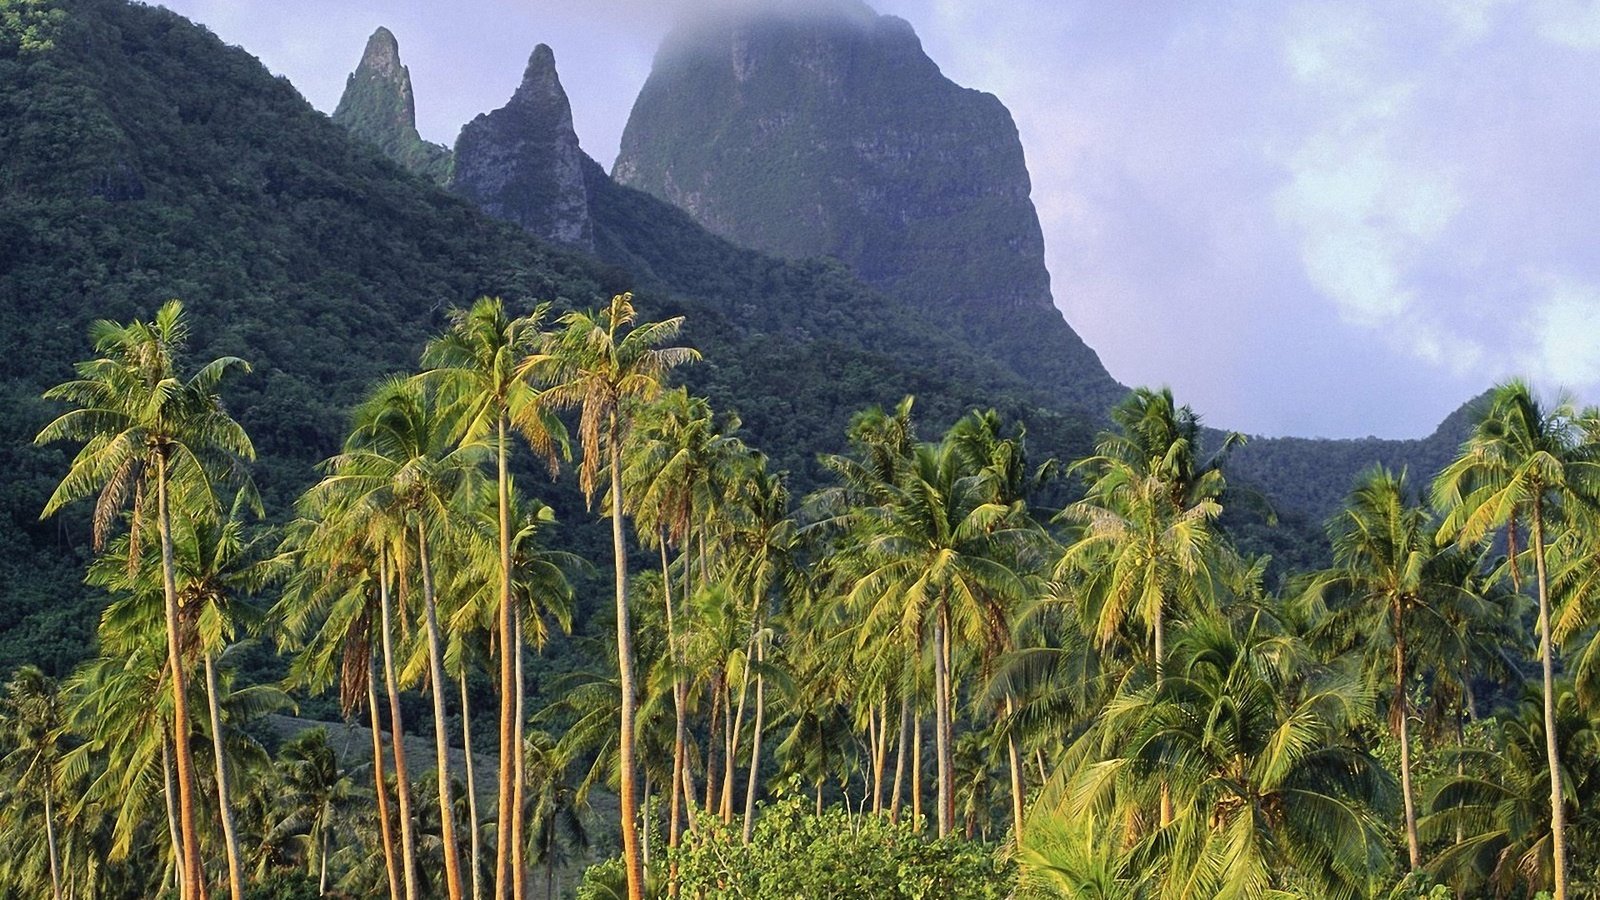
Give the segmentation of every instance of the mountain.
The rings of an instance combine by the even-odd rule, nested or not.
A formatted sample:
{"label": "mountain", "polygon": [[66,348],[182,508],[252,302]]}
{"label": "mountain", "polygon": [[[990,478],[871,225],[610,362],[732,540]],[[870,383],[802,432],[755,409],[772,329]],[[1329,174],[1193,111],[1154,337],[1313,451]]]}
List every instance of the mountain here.
{"label": "mountain", "polygon": [[[863,285],[838,264],[820,260],[790,262],[738,247],[697,227],[687,215],[646,194],[613,184],[593,161],[582,161],[599,259],[547,242],[495,218],[394,162],[311,107],[288,81],[273,76],[253,57],[167,10],[118,0],[13,0],[0,16],[0,399],[8,413],[0,425],[0,669],[27,659],[60,674],[89,651],[101,596],[82,586],[88,510],[79,508],[42,524],[37,515],[70,459],[68,446],[32,447],[32,437],[60,408],[38,398],[92,351],[87,334],[92,319],[149,317],[164,299],[182,297],[191,311],[195,360],[233,353],[252,361],[255,372],[226,387],[228,406],[253,436],[260,456],[254,471],[273,517],[288,517],[293,498],[317,476],[314,464],[337,450],[354,400],[387,373],[414,370],[423,340],[443,326],[445,310],[484,294],[502,295],[517,310],[548,299],[560,309],[592,305],[630,288],[647,318],[686,315],[685,339],[706,356],[685,378],[720,410],[740,412],[749,438],[804,490],[821,477],[815,454],[841,448],[848,417],[867,404],[892,404],[912,392],[925,433],[935,434],[972,405],[1027,419],[1039,453],[1087,448],[1093,425],[1082,416],[1040,409],[1035,388],[922,317],[917,307]],[[567,481],[555,487],[530,466],[520,480],[557,507],[568,549],[601,553],[606,536]]]}
{"label": "mountain", "polygon": [[455,144],[455,167],[449,189],[475,203],[489,215],[515,224],[545,240],[585,249],[593,249],[593,232],[583,154],[574,128],[570,105],[555,68],[554,54],[548,46],[541,44],[534,49],[521,82],[507,105],[493,112],[477,116],[463,128]]}
{"label": "mountain", "polygon": [[751,247],[789,258],[824,256],[839,260],[870,285],[916,303],[930,321],[971,337],[1019,376],[1036,382],[1062,402],[1099,413],[1125,392],[1055,309],[1022,146],[1010,113],[995,96],[952,83],[926,55],[912,27],[902,19],[877,15],[855,0],[844,0],[803,10],[766,6],[679,26],[663,44],[629,118],[612,175],[616,181],[673,202],[714,233]]}
{"label": "mountain", "polygon": [[447,148],[423,140],[417,130],[413,89],[408,69],[401,64],[397,39],[387,28],[379,27],[369,39],[357,69],[347,79],[346,88],[333,115],[333,121],[379,147],[386,154],[417,174],[442,184],[450,180],[451,154]]}

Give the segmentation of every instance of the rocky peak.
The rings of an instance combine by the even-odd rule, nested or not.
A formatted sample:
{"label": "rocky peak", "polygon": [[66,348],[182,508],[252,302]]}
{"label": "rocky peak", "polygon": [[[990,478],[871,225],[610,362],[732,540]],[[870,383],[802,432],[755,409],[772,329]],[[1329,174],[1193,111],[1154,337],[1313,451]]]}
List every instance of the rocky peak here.
{"label": "rocky peak", "polygon": [[877,15],[855,0],[840,0],[801,11],[764,6],[680,27],[665,42],[628,121],[612,177],[678,205],[709,229],[737,243],[786,257],[827,256],[840,260],[870,284],[922,304],[932,317],[992,345],[1021,375],[1082,397],[1086,405],[1103,409],[1123,391],[1056,311],[1021,141],[1010,113],[995,96],[954,84],[925,53],[912,26],[899,18]]}
{"label": "rocky peak", "polygon": [[445,147],[424,141],[416,129],[414,93],[408,69],[401,62],[398,42],[392,31],[380,26],[369,39],[359,64],[348,78],[345,90],[332,118],[354,135],[375,145],[386,155],[407,169],[441,183],[449,177],[449,151]]}
{"label": "rocky peak", "polygon": [[583,169],[584,157],[574,130],[570,104],[556,70],[553,51],[542,43],[532,52],[522,81],[504,108],[477,116],[463,128],[455,146],[455,170],[449,188],[474,202],[488,214],[514,223],[544,239],[588,249],[593,247],[593,227]]}

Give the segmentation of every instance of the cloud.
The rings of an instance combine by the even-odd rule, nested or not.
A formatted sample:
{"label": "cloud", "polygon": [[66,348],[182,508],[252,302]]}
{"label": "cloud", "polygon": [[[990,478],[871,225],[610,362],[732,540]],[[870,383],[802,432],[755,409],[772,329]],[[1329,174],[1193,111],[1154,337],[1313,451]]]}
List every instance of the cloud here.
{"label": "cloud", "polygon": [[1600,50],[1600,3],[1595,0],[1538,0],[1530,3],[1530,12],[1536,31],[1541,38],[1552,43],[1579,50]]}
{"label": "cloud", "polygon": [[1537,278],[1543,289],[1543,296],[1537,300],[1528,322],[1529,339],[1518,360],[1522,369],[1536,380],[1571,389],[1591,388],[1600,384],[1600,341],[1595,340],[1596,326],[1600,321],[1600,286],[1567,276],[1545,276]]}

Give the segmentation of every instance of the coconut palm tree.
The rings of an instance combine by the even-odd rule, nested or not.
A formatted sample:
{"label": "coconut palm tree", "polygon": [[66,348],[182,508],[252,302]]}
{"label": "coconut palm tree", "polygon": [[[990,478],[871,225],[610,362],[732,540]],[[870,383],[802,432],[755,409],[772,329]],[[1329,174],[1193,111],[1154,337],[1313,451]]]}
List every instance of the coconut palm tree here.
{"label": "coconut palm tree", "polygon": [[682,326],[682,316],[636,326],[632,294],[614,295],[608,307],[591,313],[571,312],[559,319],[561,328],[547,348],[547,353],[522,368],[547,388],[540,399],[549,409],[578,409],[582,458],[579,474],[581,488],[592,504],[602,466],[609,469],[615,588],[618,669],[621,691],[620,714],[620,820],[630,900],[642,900],[643,880],[636,821],[638,808],[635,775],[634,718],[637,698],[627,591],[627,566],[623,519],[622,453],[637,403],[654,398],[662,388],[662,378],[677,366],[699,358],[694,349],[659,346],[675,338]]}
{"label": "coconut palm tree", "polygon": [[1455,586],[1435,580],[1433,529],[1426,510],[1411,495],[1404,471],[1395,474],[1380,466],[1361,474],[1343,509],[1327,523],[1334,554],[1334,567],[1312,578],[1304,597],[1315,625],[1314,635],[1327,641],[1336,653],[1355,648],[1362,652],[1368,673],[1386,673],[1392,689],[1389,719],[1400,743],[1400,774],[1409,866],[1413,872],[1421,867],[1413,778],[1410,701],[1411,678],[1419,674],[1416,645],[1422,644],[1427,658],[1460,659],[1460,648],[1434,648],[1441,640],[1454,644],[1455,629],[1444,619],[1445,595],[1455,593]]}
{"label": "coconut palm tree", "polygon": [[[51,896],[56,900],[63,898],[63,876],[57,832],[58,815],[56,789],[57,769],[64,750],[63,712],[56,683],[36,667],[24,665],[13,673],[0,698],[0,746],[5,752],[0,758],[0,772],[4,773],[5,793],[17,797],[36,797],[43,806],[40,810],[45,838]],[[32,822],[11,822],[10,828],[32,828]]]}
{"label": "coconut palm tree", "polygon": [[[1041,805],[1059,810],[1070,821],[1092,822],[1102,836],[1119,832],[1137,871],[1155,873],[1162,897],[1249,898],[1280,895],[1296,886],[1319,898],[1368,897],[1387,866],[1387,838],[1375,811],[1386,803],[1391,781],[1352,732],[1371,711],[1372,695],[1356,680],[1318,669],[1306,649],[1290,638],[1269,634],[1260,616],[1237,634],[1225,623],[1202,619],[1187,625],[1174,646],[1164,679],[1130,679],[1089,730],[1068,750],[1067,764]],[[1170,797],[1174,811],[1165,823],[1152,822],[1147,814],[1162,793]]]}
{"label": "coconut palm tree", "polygon": [[355,801],[354,782],[340,765],[325,728],[318,727],[305,732],[283,746],[279,752],[276,764],[280,787],[278,800],[283,812],[274,829],[280,833],[302,835],[305,843],[308,872],[317,878],[319,897],[327,893],[331,837],[337,829],[337,819],[351,809]]}
{"label": "coconut palm tree", "polygon": [[[1466,896],[1509,896],[1521,889],[1530,897],[1554,884],[1554,842],[1543,762],[1546,751],[1542,692],[1536,683],[1528,683],[1518,703],[1490,723],[1487,739],[1446,752],[1445,759],[1454,769],[1436,779],[1429,792],[1426,815],[1420,825],[1423,837],[1447,843],[1429,864],[1430,871]],[[1560,747],[1567,793],[1568,821],[1581,862],[1594,865],[1596,841],[1600,839],[1600,810],[1579,800],[1600,789],[1600,717],[1585,714],[1569,682],[1557,681],[1557,742]]]}
{"label": "coconut palm tree", "polygon": [[[528,316],[510,317],[499,298],[481,297],[468,309],[452,309],[448,329],[424,348],[422,379],[439,383],[457,418],[457,439],[463,445],[486,441],[491,447],[497,470],[500,564],[498,630],[500,695],[498,809],[500,835],[522,835],[521,806],[516,800],[515,774],[522,749],[516,734],[518,727],[516,665],[519,654],[511,593],[511,544],[512,526],[509,473],[510,433],[517,430],[552,467],[565,444],[565,431],[558,420],[536,402],[537,392],[527,378],[547,338],[541,331],[549,305],[540,305]],[[512,851],[521,838],[499,842],[496,860],[496,896],[523,899],[526,880],[525,861]]]}
{"label": "coconut palm tree", "polygon": [[[196,823],[194,763],[188,743],[187,672],[183,660],[179,602],[172,550],[171,486],[175,481],[209,485],[241,459],[253,459],[254,448],[243,428],[224,410],[216,388],[229,373],[249,370],[248,363],[233,357],[218,358],[185,376],[182,359],[189,335],[181,301],[164,303],[151,322],[97,322],[90,328],[98,357],[77,365],[77,378],[50,389],[44,396],[75,407],[46,426],[35,439],[40,444],[63,440],[85,441],[65,476],[47,502],[42,515],[47,517],[75,500],[97,495],[93,520],[94,545],[99,549],[125,503],[132,498],[135,544],[153,486],[162,562],[169,671],[174,694],[173,741],[177,766],[185,900],[204,900],[206,888]],[[193,496],[211,498],[210,490],[198,490]]]}
{"label": "coconut palm tree", "polygon": [[[1543,681],[1547,768],[1549,776],[1555,900],[1568,900],[1568,872],[1560,757],[1556,734],[1555,659],[1551,625],[1552,613],[1547,566],[1547,530],[1579,506],[1592,505],[1600,494],[1600,449],[1584,443],[1581,424],[1572,403],[1562,399],[1548,406],[1540,402],[1525,383],[1513,380],[1496,387],[1457,458],[1438,476],[1433,487],[1433,504],[1443,515],[1437,536],[1441,543],[1452,541],[1465,548],[1483,541],[1493,530],[1526,521],[1530,532],[1538,612],[1538,639]],[[1514,572],[1522,561],[1514,554],[1509,567]]]}
{"label": "coconut palm tree", "polygon": [[451,423],[431,391],[421,384],[393,378],[382,384],[357,412],[356,425],[342,453],[328,462],[329,474],[322,482],[323,489],[336,493],[349,492],[364,505],[404,520],[409,546],[394,546],[396,562],[404,561],[401,552],[411,552],[420,576],[427,666],[435,723],[435,746],[446,887],[452,900],[462,900],[463,886],[455,841],[452,790],[449,775],[445,694],[447,689],[432,545],[447,533],[456,499],[469,488],[471,476],[477,468],[479,446],[460,446],[451,440]]}

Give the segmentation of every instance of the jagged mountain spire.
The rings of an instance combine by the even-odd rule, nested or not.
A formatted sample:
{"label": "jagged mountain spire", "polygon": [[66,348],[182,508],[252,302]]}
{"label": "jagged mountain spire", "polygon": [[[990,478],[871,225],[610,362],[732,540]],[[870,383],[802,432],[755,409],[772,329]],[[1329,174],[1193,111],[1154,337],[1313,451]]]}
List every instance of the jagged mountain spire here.
{"label": "jagged mountain spire", "polygon": [[558,76],[553,51],[542,43],[532,52],[521,83],[504,108],[476,117],[462,129],[455,146],[455,170],[450,189],[480,206],[487,214],[512,222],[543,239],[587,249],[593,248],[593,227],[584,175],[584,156],[574,129],[570,103]]}
{"label": "jagged mountain spire", "polygon": [[397,38],[387,28],[380,26],[369,39],[357,69],[348,77],[345,90],[332,118],[356,136],[375,145],[389,157],[409,170],[440,183],[447,181],[451,158],[447,148],[422,140],[416,126],[414,94],[408,69],[401,63]]}

